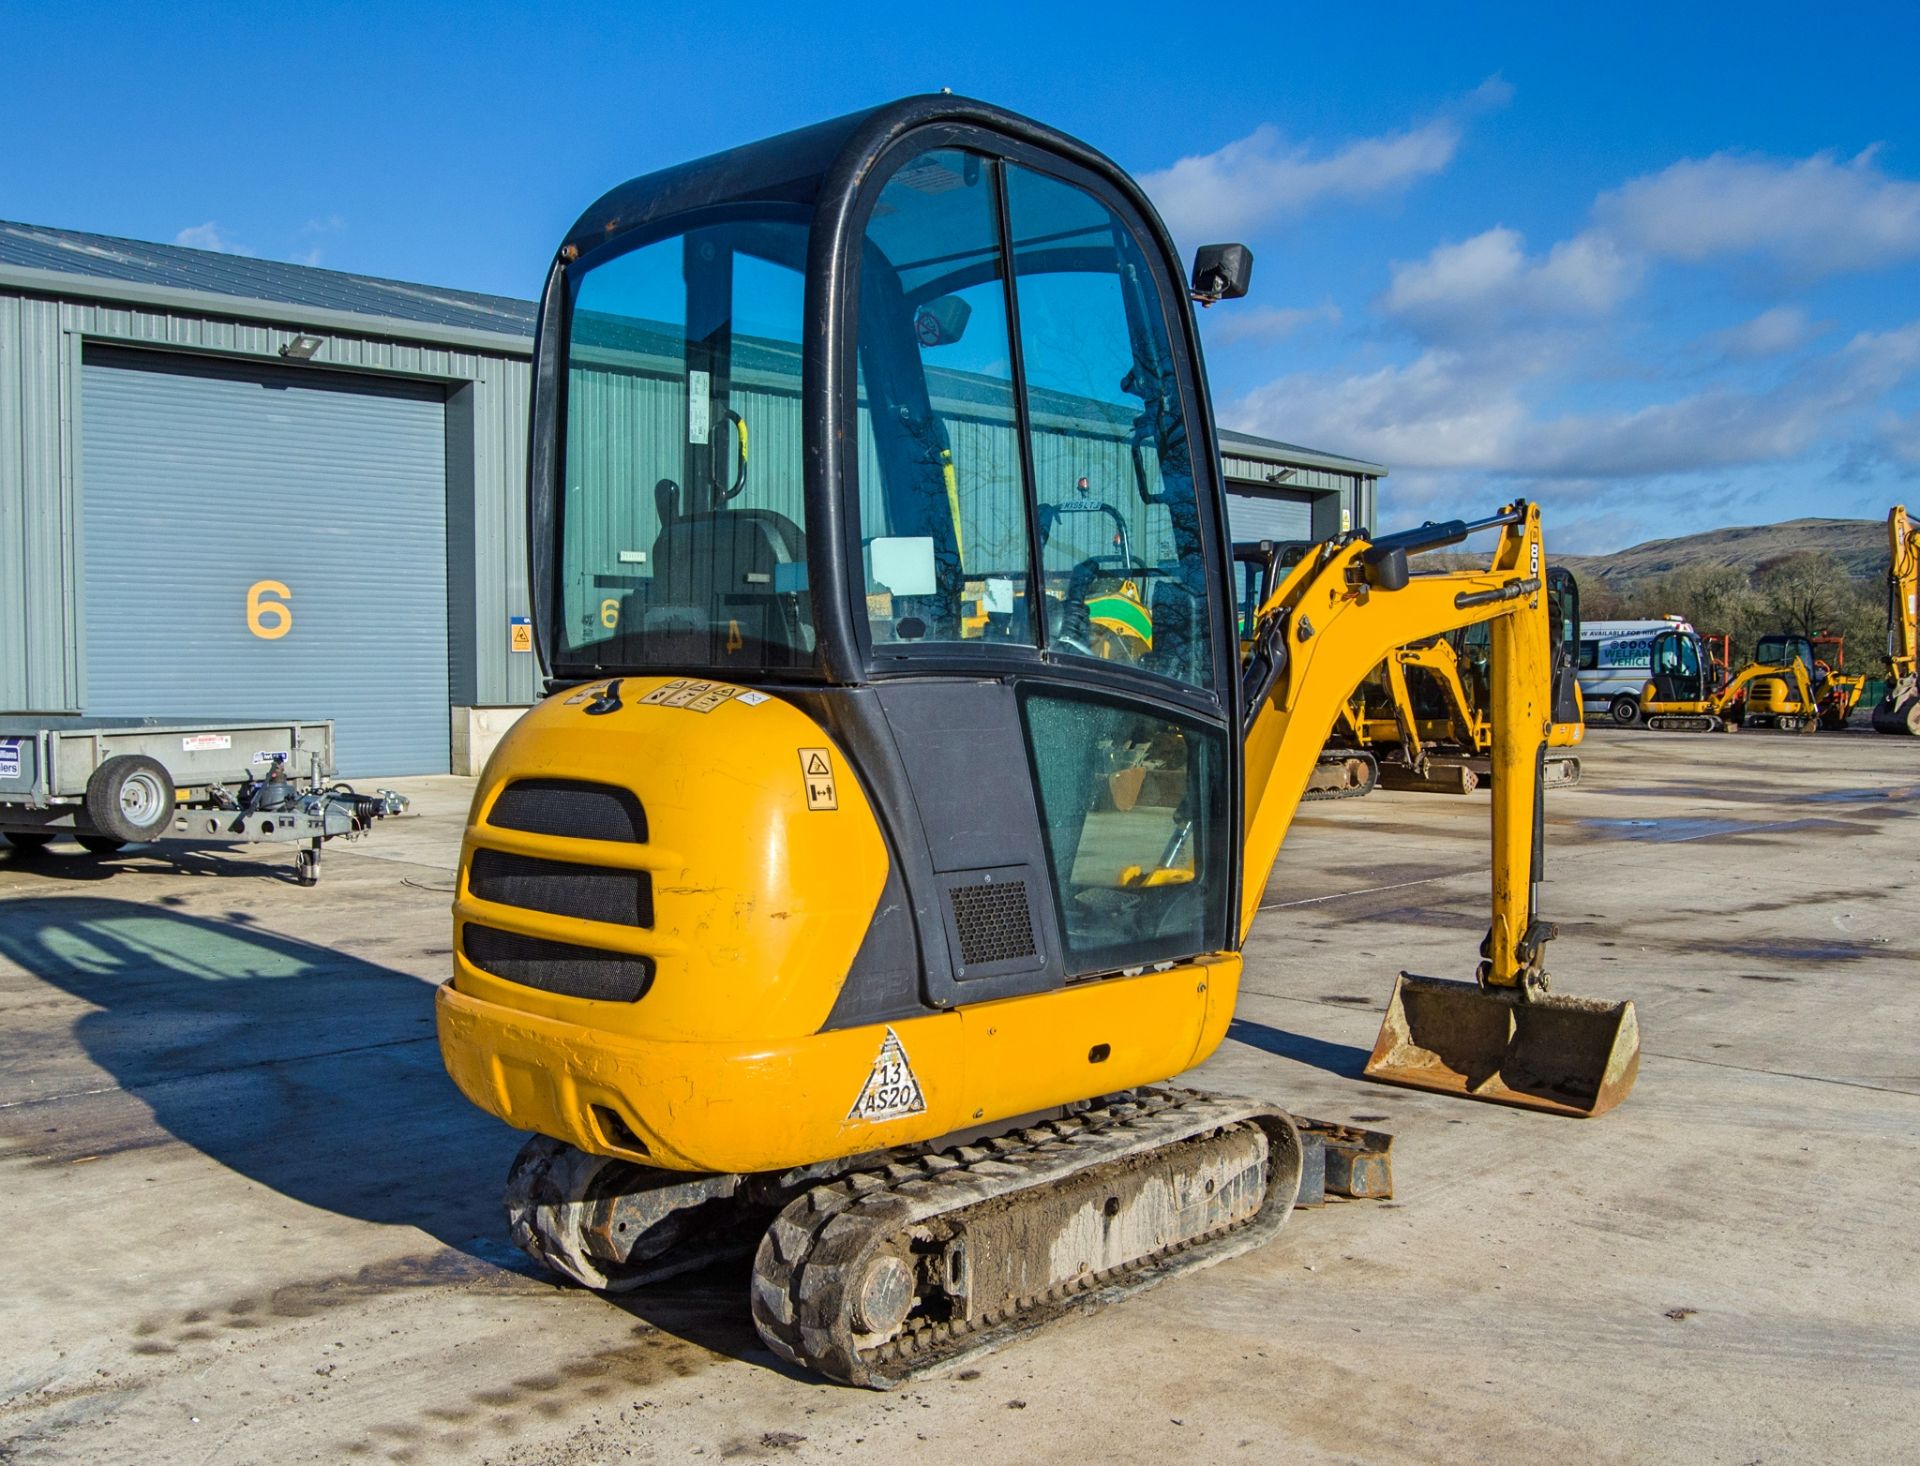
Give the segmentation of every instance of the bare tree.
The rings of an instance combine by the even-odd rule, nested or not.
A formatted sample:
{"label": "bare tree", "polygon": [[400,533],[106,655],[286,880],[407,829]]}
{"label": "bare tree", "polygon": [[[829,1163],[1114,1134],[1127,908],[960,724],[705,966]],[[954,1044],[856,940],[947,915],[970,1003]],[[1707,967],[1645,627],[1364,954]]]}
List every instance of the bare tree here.
{"label": "bare tree", "polygon": [[1823,633],[1837,620],[1849,587],[1849,576],[1830,553],[1811,551],[1796,551],[1758,569],[1754,583],[1776,624],[1773,629],[1792,631],[1811,637]]}

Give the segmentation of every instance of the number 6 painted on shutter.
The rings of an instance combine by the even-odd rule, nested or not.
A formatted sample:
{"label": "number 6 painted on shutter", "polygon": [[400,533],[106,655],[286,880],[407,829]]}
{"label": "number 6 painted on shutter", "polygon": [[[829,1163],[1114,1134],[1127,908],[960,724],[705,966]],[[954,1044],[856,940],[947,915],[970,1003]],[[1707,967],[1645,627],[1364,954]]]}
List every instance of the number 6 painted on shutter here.
{"label": "number 6 painted on shutter", "polygon": [[262,639],[274,641],[290,632],[293,622],[290,605],[291,591],[284,583],[271,579],[259,581],[250,586],[247,593],[247,624],[252,634]]}

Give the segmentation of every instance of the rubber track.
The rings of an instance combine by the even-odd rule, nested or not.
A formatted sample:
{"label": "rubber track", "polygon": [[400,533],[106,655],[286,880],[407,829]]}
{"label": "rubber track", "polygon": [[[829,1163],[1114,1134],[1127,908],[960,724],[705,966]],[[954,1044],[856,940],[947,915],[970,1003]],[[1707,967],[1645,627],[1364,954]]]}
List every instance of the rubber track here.
{"label": "rubber track", "polygon": [[761,1241],[750,1292],[755,1323],[772,1351],[791,1362],[845,1383],[886,1390],[1001,1345],[1070,1312],[1085,1311],[1257,1246],[1277,1231],[1291,1211],[1297,1177],[1297,1139],[1293,1179],[1273,1185],[1268,1203],[1252,1217],[1118,1267],[1078,1277],[1045,1293],[984,1311],[977,1320],[914,1321],[905,1332],[870,1350],[859,1349],[845,1320],[846,1281],[879,1242],[911,1228],[1044,1182],[1055,1174],[1085,1170],[1151,1147],[1266,1116],[1292,1129],[1281,1112],[1247,1101],[1185,1090],[1151,1089],[1071,1117],[945,1152],[904,1160],[811,1189],[782,1212]]}
{"label": "rubber track", "polygon": [[[1370,766],[1369,780],[1364,784],[1349,789],[1308,791],[1302,795],[1302,802],[1336,800],[1364,797],[1375,790],[1379,783],[1378,763],[1368,755]],[[1355,755],[1346,754],[1342,757],[1350,757]]]}

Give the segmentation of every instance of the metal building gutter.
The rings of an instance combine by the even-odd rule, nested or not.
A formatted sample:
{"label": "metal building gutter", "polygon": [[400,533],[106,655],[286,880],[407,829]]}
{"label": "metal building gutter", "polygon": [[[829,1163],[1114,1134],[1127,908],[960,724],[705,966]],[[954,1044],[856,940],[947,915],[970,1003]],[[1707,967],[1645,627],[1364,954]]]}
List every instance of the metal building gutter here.
{"label": "metal building gutter", "polygon": [[391,339],[522,358],[532,357],[532,334],[489,331],[168,286],[153,285],[0,263],[0,288],[60,299],[75,298],[236,319],[316,332]]}
{"label": "metal building gutter", "polygon": [[1222,458],[1237,457],[1254,461],[1275,460],[1282,463],[1365,477],[1384,478],[1390,473],[1387,466],[1363,460],[1321,452],[1224,428],[1219,433]]}

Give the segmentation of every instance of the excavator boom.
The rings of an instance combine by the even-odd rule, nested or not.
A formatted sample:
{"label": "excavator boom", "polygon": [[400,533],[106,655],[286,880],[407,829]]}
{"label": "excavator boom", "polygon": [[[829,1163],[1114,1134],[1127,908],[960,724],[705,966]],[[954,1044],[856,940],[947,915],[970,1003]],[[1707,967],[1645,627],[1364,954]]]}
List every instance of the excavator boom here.
{"label": "excavator boom", "polygon": [[[1634,1007],[1551,994],[1544,961],[1554,929],[1536,909],[1543,864],[1542,771],[1552,720],[1552,654],[1538,507],[1520,503],[1476,524],[1440,526],[1400,536],[1328,546],[1296,567],[1262,607],[1248,670],[1246,877],[1242,891],[1241,934],[1250,929],[1316,752],[1350,690],[1341,669],[1375,665],[1402,645],[1476,623],[1489,622],[1492,640],[1491,756],[1493,765],[1491,918],[1482,961],[1472,984],[1402,976],[1366,1072],[1388,1082],[1563,1113],[1599,1115],[1626,1096],[1637,1072],[1639,1045]],[[1490,528],[1501,534],[1487,570],[1410,575],[1407,556]]]}

